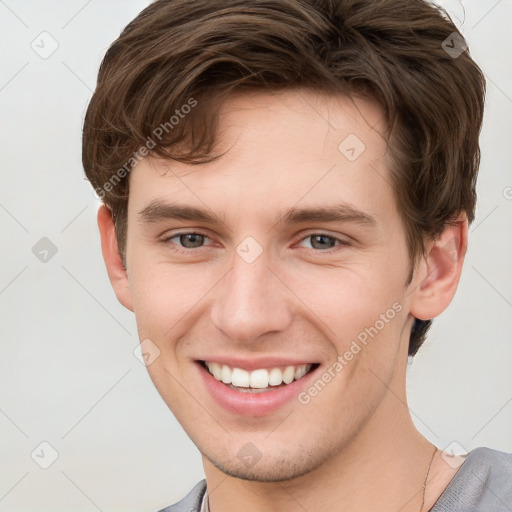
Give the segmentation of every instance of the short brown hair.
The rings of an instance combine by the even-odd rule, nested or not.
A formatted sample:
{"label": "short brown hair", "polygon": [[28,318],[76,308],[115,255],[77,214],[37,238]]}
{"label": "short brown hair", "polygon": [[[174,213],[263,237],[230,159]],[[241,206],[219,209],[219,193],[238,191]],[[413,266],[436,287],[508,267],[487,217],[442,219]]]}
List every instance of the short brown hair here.
{"label": "short brown hair", "polygon": [[[425,238],[433,239],[462,211],[473,222],[476,198],[475,188],[480,156],[478,140],[483,116],[485,81],[481,71],[471,58],[462,37],[445,11],[418,0],[157,0],[144,9],[124,30],[107,51],[99,70],[97,86],[88,107],[83,128],[83,164],[87,177],[113,215],[120,252],[124,262],[130,169],[150,150],[151,154],[187,163],[212,161],[219,104],[234,90],[264,90],[305,87],[321,92],[368,96],[378,101],[385,112],[388,147],[395,163],[390,170],[396,200],[405,228],[411,261],[423,254]],[[431,321],[416,320],[410,336],[409,355],[414,355],[424,340]]]}

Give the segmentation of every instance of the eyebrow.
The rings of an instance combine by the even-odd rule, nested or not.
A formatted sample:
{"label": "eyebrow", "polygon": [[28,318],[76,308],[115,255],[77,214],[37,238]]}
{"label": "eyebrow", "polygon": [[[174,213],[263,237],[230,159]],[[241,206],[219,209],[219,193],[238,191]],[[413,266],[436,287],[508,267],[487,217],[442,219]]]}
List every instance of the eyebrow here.
{"label": "eyebrow", "polygon": [[[311,208],[301,208],[293,207],[280,211],[274,220],[274,224],[297,224],[309,222],[349,222],[372,226],[377,224],[376,218],[348,204],[338,204],[332,206]],[[168,220],[198,221],[214,225],[218,225],[223,223],[220,219],[208,210],[188,205],[164,202],[156,200],[138,212],[139,220],[144,223],[153,223]]]}

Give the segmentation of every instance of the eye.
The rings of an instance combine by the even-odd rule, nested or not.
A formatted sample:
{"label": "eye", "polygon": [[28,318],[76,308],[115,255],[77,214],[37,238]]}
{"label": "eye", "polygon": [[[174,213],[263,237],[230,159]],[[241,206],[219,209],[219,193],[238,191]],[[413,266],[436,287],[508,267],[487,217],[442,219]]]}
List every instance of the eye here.
{"label": "eye", "polygon": [[[189,253],[195,249],[199,249],[211,244],[206,244],[206,240],[211,240],[207,235],[196,232],[179,232],[162,240],[162,243],[173,246],[171,249],[179,253]],[[351,243],[347,240],[338,238],[325,233],[311,233],[299,241],[296,245],[300,245],[307,241],[310,241],[309,247],[306,248],[322,252],[327,252],[327,250],[338,246],[345,246]]]}
{"label": "eye", "polygon": [[[206,240],[210,238],[205,235],[200,233],[194,232],[181,232],[173,235],[164,239],[162,243],[170,243],[178,246],[174,249],[180,252],[187,252],[180,250],[180,247],[186,249],[190,250],[194,249],[201,248]],[[172,241],[176,239],[178,243]]]}
{"label": "eye", "polygon": [[334,237],[325,233],[312,233],[302,239],[299,244],[310,239],[311,243],[309,248],[316,250],[320,250],[325,252],[325,249],[330,249],[336,246],[345,245],[349,245],[348,241]]}

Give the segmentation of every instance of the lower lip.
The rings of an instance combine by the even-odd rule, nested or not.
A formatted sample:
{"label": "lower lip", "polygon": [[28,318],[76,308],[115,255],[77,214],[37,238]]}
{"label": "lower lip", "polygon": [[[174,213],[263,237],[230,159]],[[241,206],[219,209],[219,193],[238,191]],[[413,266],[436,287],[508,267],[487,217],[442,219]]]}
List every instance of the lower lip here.
{"label": "lower lip", "polygon": [[289,384],[275,388],[269,391],[261,392],[242,392],[231,388],[227,385],[215,379],[201,363],[197,363],[200,375],[213,399],[223,408],[232,413],[245,416],[262,416],[270,414],[277,411],[287,403],[297,398],[299,394],[306,386],[318,369],[317,368],[310,372],[300,379]]}

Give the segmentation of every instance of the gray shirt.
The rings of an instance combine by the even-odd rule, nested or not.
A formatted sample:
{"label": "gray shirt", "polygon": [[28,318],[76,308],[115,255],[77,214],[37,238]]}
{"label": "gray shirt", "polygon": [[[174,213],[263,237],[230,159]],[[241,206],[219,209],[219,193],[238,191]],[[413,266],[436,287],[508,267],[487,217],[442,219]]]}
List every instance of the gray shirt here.
{"label": "gray shirt", "polygon": [[[430,512],[512,512],[512,454],[482,447],[471,450],[465,460],[447,487],[438,499]],[[159,512],[200,512],[207,509],[206,490],[206,480],[201,480],[184,499],[173,505],[160,510]]]}

